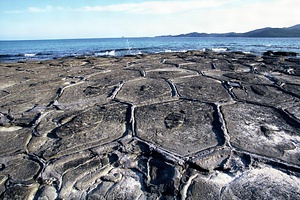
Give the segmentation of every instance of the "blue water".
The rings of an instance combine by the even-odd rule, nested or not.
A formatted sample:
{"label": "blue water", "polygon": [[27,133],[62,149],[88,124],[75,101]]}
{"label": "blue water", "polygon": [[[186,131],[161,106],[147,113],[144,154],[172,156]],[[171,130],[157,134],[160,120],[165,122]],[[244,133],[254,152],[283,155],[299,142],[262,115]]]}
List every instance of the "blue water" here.
{"label": "blue water", "polygon": [[268,50],[277,51],[289,51],[298,53],[300,56],[300,38],[247,38],[209,37],[187,38],[165,37],[155,37],[153,38],[118,38],[96,39],[77,39],[55,40],[7,41],[0,41],[0,62],[7,61],[34,60],[44,60],[72,56],[92,55],[95,56],[120,56],[136,54],[150,54],[164,52],[176,52],[192,50],[200,50],[229,51],[238,51],[247,52],[259,55]]}

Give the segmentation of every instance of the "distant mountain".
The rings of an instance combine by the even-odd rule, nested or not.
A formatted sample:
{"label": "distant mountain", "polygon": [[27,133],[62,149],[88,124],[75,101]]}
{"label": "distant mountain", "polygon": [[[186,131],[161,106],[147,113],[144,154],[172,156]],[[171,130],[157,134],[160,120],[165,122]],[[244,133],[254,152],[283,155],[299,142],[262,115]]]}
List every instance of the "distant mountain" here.
{"label": "distant mountain", "polygon": [[227,33],[201,33],[195,32],[184,34],[177,35],[159,36],[160,37],[300,37],[300,24],[294,26],[285,28],[274,28],[268,27],[260,29],[253,30],[245,33],[237,33],[233,32]]}

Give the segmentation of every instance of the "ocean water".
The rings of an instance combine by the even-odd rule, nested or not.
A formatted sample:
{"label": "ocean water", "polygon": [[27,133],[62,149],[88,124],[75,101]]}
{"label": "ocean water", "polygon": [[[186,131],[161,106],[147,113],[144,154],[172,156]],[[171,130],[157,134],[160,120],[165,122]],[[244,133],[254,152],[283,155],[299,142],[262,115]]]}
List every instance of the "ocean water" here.
{"label": "ocean water", "polygon": [[86,39],[73,39],[51,40],[35,40],[13,41],[0,41],[0,62],[9,62],[27,60],[46,60],[64,57],[90,55],[95,56],[119,56],[141,54],[151,54],[165,52],[182,52],[190,50],[201,50],[224,51],[240,51],[260,55],[264,52],[269,50],[276,51],[289,51],[298,53],[298,57],[300,54],[300,38],[259,38],[219,37],[197,37],[193,38],[165,37],[154,37],[150,38],[120,38]]}

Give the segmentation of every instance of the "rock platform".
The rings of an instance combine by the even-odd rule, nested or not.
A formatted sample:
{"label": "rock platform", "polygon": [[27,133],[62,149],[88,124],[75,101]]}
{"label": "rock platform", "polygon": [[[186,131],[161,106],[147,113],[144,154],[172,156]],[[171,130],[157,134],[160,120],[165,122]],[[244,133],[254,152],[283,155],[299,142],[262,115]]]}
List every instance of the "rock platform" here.
{"label": "rock platform", "polygon": [[171,53],[117,57],[78,57],[58,59],[46,61],[27,61],[15,63],[0,63],[0,199],[6,199],[194,199],[300,199],[300,58],[274,54],[267,54],[260,56],[238,52],[226,52],[222,53],[195,51],[181,53]]}

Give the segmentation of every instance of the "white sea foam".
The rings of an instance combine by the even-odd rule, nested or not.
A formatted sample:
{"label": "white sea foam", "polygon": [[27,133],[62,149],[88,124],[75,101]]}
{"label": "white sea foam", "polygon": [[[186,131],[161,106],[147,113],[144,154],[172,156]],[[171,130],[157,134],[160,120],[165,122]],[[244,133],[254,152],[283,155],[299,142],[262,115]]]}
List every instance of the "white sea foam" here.
{"label": "white sea foam", "polygon": [[188,51],[186,50],[175,50],[165,49],[164,51],[165,53],[178,52],[182,52],[183,53]]}
{"label": "white sea foam", "polygon": [[227,48],[212,48],[211,50],[215,52],[224,52],[228,50]]}
{"label": "white sea foam", "polygon": [[115,55],[115,50],[110,50],[112,51],[108,51],[99,53],[95,53],[95,56],[115,56],[116,54]]}
{"label": "white sea foam", "polygon": [[111,56],[115,56],[115,50],[111,50],[113,51],[106,51],[106,55]]}
{"label": "white sea foam", "polygon": [[37,55],[32,53],[31,53],[27,53],[23,55],[26,57],[33,57]]}

